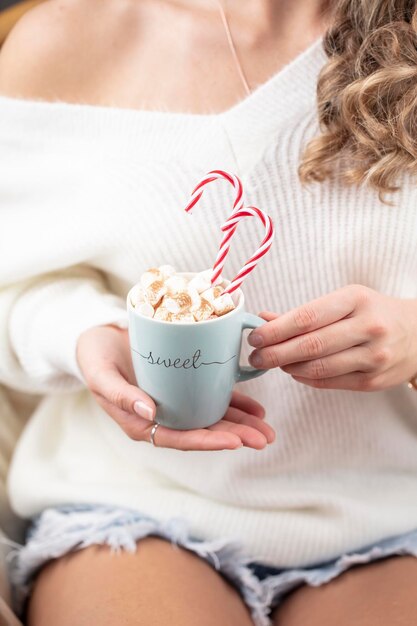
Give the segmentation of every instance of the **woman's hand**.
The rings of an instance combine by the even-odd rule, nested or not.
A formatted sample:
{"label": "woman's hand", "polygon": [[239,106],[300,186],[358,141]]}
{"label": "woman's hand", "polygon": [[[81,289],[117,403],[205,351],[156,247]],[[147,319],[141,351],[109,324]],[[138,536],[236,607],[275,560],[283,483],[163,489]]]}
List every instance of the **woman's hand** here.
{"label": "woman's hand", "polygon": [[[109,325],[90,328],[80,335],[77,345],[77,359],[82,373],[90,390],[98,403],[118,424],[130,438],[139,441],[150,441],[150,433],[155,416],[156,406],[151,398],[136,386],[127,331],[114,326]],[[184,450],[210,450],[233,449],[243,446],[261,449],[274,440],[274,430],[262,420],[265,413],[263,408],[258,402],[238,392],[234,392],[230,405],[223,419],[208,428],[183,431],[171,429],[161,425],[155,435],[155,442],[158,447],[166,447]]]}
{"label": "woman's hand", "polygon": [[359,285],[349,285],[279,316],[272,313],[260,314],[268,322],[249,335],[249,343],[257,349],[252,352],[249,360],[253,366],[263,369],[279,367],[298,381],[313,387],[320,388],[374,391],[394,386],[409,380],[417,373],[417,300],[395,298],[383,295],[369,288]]}

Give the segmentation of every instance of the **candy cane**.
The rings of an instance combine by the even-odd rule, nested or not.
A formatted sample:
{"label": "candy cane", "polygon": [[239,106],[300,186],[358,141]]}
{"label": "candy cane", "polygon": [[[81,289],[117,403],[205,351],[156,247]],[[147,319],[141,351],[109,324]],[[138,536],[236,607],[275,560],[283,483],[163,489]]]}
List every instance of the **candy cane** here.
{"label": "candy cane", "polygon": [[[228,173],[222,170],[211,170],[206,176],[193,190],[191,199],[185,209],[187,213],[191,212],[193,208],[201,198],[205,188],[209,183],[217,180],[224,179],[231,183],[236,191],[236,195],[233,205],[233,212],[243,209],[243,187],[241,181],[236,175]],[[237,223],[234,228],[230,229],[223,239],[220,248],[213,266],[213,274],[211,278],[212,285],[220,274],[230,247],[228,243],[232,237],[237,227]],[[221,271],[216,271],[218,267]]]}
{"label": "candy cane", "polygon": [[[224,263],[226,257],[230,247],[230,233],[234,234],[239,223],[247,217],[255,217],[259,218],[265,228],[265,234],[260,246],[239,271],[235,277],[226,288],[223,293],[231,293],[239,288],[245,278],[256,266],[258,262],[270,249],[275,233],[274,226],[271,218],[257,207],[250,206],[234,212],[222,227],[222,231],[226,233],[220,247],[223,251],[222,256],[222,261],[217,267],[213,266],[213,271],[212,284],[221,273]],[[223,245],[225,240],[227,240],[226,246]]]}
{"label": "candy cane", "polygon": [[205,188],[209,183],[220,179],[224,179],[231,183],[236,192],[232,214],[222,227],[224,235],[217,255],[213,267],[211,279],[211,284],[215,284],[217,278],[221,275],[230,247],[231,240],[241,220],[247,217],[256,217],[260,219],[265,228],[265,236],[259,248],[248,260],[224,291],[223,293],[231,293],[239,288],[244,279],[256,266],[260,258],[266,254],[271,247],[274,236],[274,227],[271,218],[262,211],[256,207],[244,207],[243,202],[243,189],[241,181],[236,175],[228,173],[222,170],[212,170],[206,176],[193,190],[191,199],[185,209],[187,213],[191,212],[193,208],[201,198]]}
{"label": "candy cane", "polygon": [[217,180],[224,179],[231,183],[236,191],[236,194],[233,206],[234,211],[243,208],[243,189],[241,181],[236,175],[228,173],[222,170],[211,170],[206,176],[195,188],[192,193],[191,200],[185,208],[186,213],[191,212],[194,206],[198,203],[204,192],[205,187],[211,182]]}

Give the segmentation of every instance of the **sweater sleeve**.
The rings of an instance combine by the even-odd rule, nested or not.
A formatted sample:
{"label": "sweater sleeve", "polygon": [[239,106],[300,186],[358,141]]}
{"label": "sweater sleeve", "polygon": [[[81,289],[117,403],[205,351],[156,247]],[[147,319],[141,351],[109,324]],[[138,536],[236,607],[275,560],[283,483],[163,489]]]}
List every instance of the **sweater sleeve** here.
{"label": "sweater sleeve", "polygon": [[[14,297],[9,298],[6,324],[1,331],[6,332],[7,352],[0,357],[0,376],[7,385],[29,392],[64,392],[83,388],[85,382],[76,358],[77,340],[81,333],[90,327],[108,324],[115,324],[123,328],[127,328],[127,317],[124,299],[109,292],[106,288],[101,274],[91,268],[73,273],[69,271],[54,275],[48,275],[40,278],[14,293]],[[12,374],[9,368],[12,362]]]}

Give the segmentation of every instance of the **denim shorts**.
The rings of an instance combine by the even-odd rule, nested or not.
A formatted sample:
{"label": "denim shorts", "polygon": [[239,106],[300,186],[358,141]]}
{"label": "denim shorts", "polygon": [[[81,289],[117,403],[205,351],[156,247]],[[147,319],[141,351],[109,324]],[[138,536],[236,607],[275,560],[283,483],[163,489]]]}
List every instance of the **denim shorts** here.
{"label": "denim shorts", "polygon": [[137,541],[147,536],[158,536],[195,553],[207,561],[236,588],[251,612],[255,626],[270,626],[270,613],[290,591],[304,584],[319,586],[333,579],[354,565],[364,564],[393,555],[408,555],[417,556],[417,530],[389,538],[351,553],[345,554],[332,561],[303,568],[287,569],[277,568],[252,561],[246,557],[240,543],[222,539],[206,541],[193,537],[187,530],[187,523],[182,519],[173,518],[163,523],[133,510],[105,505],[89,505],[81,504],[48,508],[33,520],[28,531],[26,545],[13,548],[9,555],[10,576],[16,612],[21,616],[24,612],[25,602],[30,593],[31,586],[37,572],[48,561],[94,544],[108,545],[113,551],[126,550],[135,553]]}

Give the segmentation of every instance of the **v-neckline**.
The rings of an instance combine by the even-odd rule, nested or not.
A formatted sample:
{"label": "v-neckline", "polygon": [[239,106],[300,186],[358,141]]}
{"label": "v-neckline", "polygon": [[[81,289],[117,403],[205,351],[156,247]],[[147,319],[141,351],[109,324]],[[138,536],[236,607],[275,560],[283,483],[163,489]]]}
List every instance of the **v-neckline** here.
{"label": "v-neckline", "polygon": [[281,96],[280,102],[275,100],[276,107],[275,112],[282,106],[285,108],[286,101],[292,98],[292,94],[295,88],[300,87],[305,94],[312,85],[314,94],[318,73],[325,61],[326,57],[323,47],[323,37],[321,36],[281,68],[268,79],[261,84],[248,95],[224,111],[213,115],[220,117],[231,117],[239,114],[246,110],[254,109],[258,109],[261,102],[263,103],[271,96]]}

